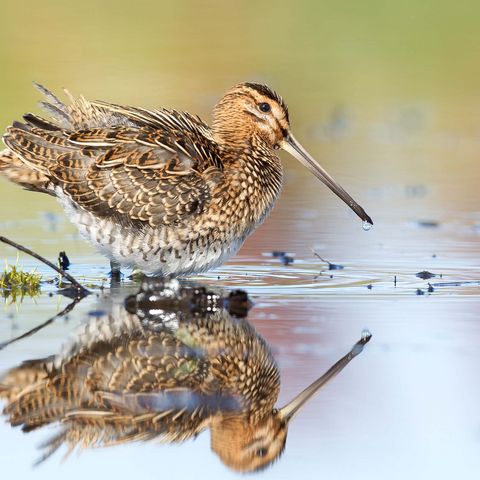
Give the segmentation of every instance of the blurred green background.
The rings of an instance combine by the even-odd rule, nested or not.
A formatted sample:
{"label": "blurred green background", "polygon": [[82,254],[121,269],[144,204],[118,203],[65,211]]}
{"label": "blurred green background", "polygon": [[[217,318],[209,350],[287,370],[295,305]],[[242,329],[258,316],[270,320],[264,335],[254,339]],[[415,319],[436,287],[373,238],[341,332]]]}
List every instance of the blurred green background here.
{"label": "blurred green background", "polygon": [[18,112],[20,97],[26,106],[37,97],[27,83],[34,79],[54,87],[65,86],[75,91],[133,102],[153,101],[201,110],[233,83],[252,78],[268,81],[281,91],[300,110],[303,102],[317,102],[316,114],[321,116],[325,104],[334,100],[358,104],[380,105],[385,99],[438,101],[451,103],[470,94],[472,101],[479,101],[480,57],[479,31],[480,3],[472,1],[337,1],[141,1],[54,1],[34,2],[29,0],[21,2],[2,1],[2,23],[0,43],[2,111]]}
{"label": "blurred green background", "polygon": [[[2,2],[2,27],[0,31],[0,125],[4,128],[26,111],[35,110],[39,95],[31,86],[33,79],[60,93],[65,86],[73,93],[120,103],[155,107],[166,106],[192,111],[209,121],[212,106],[231,85],[245,80],[267,82],[283,95],[290,107],[292,128],[298,138],[367,210],[376,221],[375,234],[383,242],[382,230],[411,219],[412,214],[447,222],[461,211],[468,223],[480,202],[478,158],[480,147],[480,3],[472,1],[285,1],[101,1]],[[311,208],[307,229],[317,220],[318,232],[334,227],[358,233],[356,222],[341,222],[347,210],[295,161],[288,160],[285,192],[272,218],[261,231],[277,233],[264,241],[270,245],[283,232],[282,241],[304,225],[289,224],[287,208],[295,201],[303,213]],[[38,222],[39,212],[61,212],[50,197],[28,194],[0,179],[0,193],[10,201],[0,204],[1,220],[31,219]],[[421,203],[407,199],[398,192],[419,186],[426,192]],[[23,241],[29,236],[31,225],[23,224],[10,232]],[[305,240],[297,245],[300,250],[310,248]],[[74,235],[75,229],[66,225],[66,231]],[[78,249],[90,248],[79,242]],[[47,232],[40,237],[48,242]]]}

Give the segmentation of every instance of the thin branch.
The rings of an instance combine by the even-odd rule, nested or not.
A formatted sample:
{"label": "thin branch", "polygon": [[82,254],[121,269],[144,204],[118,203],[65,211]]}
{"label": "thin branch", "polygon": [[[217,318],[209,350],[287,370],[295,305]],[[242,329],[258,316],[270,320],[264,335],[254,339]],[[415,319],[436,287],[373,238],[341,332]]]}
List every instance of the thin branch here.
{"label": "thin branch", "polygon": [[51,262],[38,254],[27,248],[5,237],[0,236],[0,241],[9,245],[35,258],[51,268],[61,275],[60,276],[65,278],[76,288],[79,293],[81,297],[85,296],[91,293],[89,290],[84,287],[72,276],[68,273],[61,269]]}
{"label": "thin branch", "polygon": [[344,266],[339,264],[334,264],[323,258],[313,249],[312,248],[312,252],[314,255],[315,256],[322,261],[322,262],[327,263],[329,271],[330,270],[339,270],[344,268]]}

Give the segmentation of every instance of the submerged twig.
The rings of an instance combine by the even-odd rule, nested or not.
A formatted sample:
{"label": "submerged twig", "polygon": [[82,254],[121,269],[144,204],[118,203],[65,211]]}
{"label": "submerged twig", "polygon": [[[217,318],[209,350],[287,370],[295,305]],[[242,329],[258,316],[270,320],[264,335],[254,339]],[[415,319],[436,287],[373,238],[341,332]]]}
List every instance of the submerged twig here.
{"label": "submerged twig", "polygon": [[22,339],[30,336],[34,334],[48,325],[54,322],[58,318],[62,317],[69,313],[83,297],[78,297],[68,304],[63,310],[47,320],[43,323],[20,335],[10,340],[0,343],[0,351],[13,343],[14,343]]}
{"label": "submerged twig", "polygon": [[65,278],[76,288],[78,292],[81,297],[85,296],[91,293],[89,290],[84,287],[72,276],[48,260],[38,254],[27,248],[5,237],[0,236],[0,241],[9,245],[35,258],[51,268],[61,275],[60,276]]}
{"label": "submerged twig", "polygon": [[344,268],[344,266],[339,264],[336,264],[332,263],[325,259],[320,256],[316,251],[312,249],[312,253],[319,259],[320,259],[322,262],[327,263],[329,271],[330,270],[339,270]]}
{"label": "submerged twig", "polygon": [[440,287],[461,286],[480,286],[480,281],[453,281],[451,282],[444,282],[432,283],[431,286],[434,287]]}

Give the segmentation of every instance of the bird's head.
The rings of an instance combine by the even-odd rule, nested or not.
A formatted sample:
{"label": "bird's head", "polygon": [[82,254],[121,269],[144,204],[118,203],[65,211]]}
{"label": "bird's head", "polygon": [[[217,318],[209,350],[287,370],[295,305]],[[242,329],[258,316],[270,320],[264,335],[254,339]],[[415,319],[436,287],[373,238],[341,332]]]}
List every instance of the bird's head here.
{"label": "bird's head", "polygon": [[255,422],[251,421],[243,415],[235,415],[223,418],[212,425],[211,434],[211,440],[212,450],[219,456],[223,463],[233,470],[241,472],[251,472],[260,470],[267,467],[280,457],[284,450],[287,436],[287,424],[275,410],[273,413],[266,416]]}
{"label": "bird's head", "polygon": [[219,144],[240,150],[247,151],[253,147],[274,151],[281,149],[286,151],[298,160],[350,207],[366,224],[374,224],[371,219],[360,205],[350,196],[302,146],[296,139],[291,131],[288,108],[281,96],[268,86],[255,83],[242,83],[229,90],[215,107],[213,117],[213,134]]}

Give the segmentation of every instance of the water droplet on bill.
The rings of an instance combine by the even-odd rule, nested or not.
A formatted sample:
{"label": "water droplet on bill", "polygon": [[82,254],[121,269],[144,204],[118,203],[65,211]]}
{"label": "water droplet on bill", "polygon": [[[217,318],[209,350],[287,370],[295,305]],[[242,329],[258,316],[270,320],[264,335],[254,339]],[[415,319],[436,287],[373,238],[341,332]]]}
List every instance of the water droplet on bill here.
{"label": "water droplet on bill", "polygon": [[371,333],[368,329],[364,329],[362,332],[362,339],[363,341],[367,341],[371,338],[372,334]]}
{"label": "water droplet on bill", "polygon": [[364,231],[368,231],[372,228],[372,224],[365,220],[362,225],[362,227]]}

